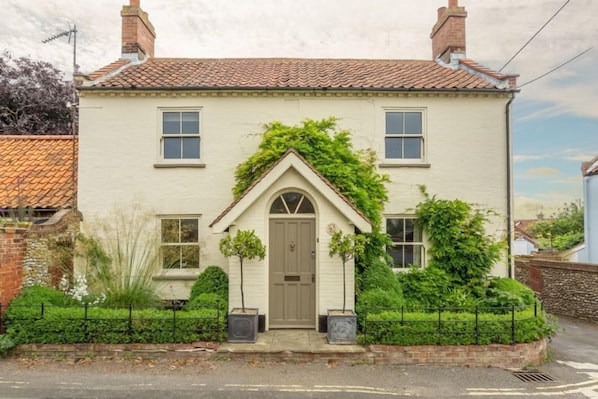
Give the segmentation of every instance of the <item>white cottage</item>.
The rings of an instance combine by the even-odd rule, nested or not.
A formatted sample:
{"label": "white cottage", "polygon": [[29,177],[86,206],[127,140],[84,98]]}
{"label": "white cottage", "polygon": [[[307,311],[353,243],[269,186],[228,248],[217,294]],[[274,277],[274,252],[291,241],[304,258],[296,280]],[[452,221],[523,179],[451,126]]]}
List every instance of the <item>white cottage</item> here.
{"label": "white cottage", "polygon": [[[384,225],[394,244],[388,249],[399,272],[411,264],[426,266],[427,240],[414,222],[414,208],[423,198],[418,187],[425,184],[429,193],[448,199],[458,198],[496,212],[488,231],[511,242],[511,212],[512,206],[510,109],[516,91],[515,76],[496,73],[465,57],[465,10],[454,0],[438,11],[438,20],[431,33],[433,54],[431,60],[299,59],[178,59],[154,57],[154,29],[138,1],[123,7],[122,58],[92,74],[80,89],[80,140],[78,206],[85,217],[108,216],[116,203],[141,201],[155,212],[156,228],[174,227],[186,233],[161,243],[164,271],[160,276],[165,298],[185,298],[198,274],[209,265],[218,265],[229,272],[231,287],[238,287],[239,271],[217,250],[220,238],[239,229],[253,229],[268,248],[266,259],[247,263],[245,270],[245,303],[266,316],[266,328],[287,327],[318,328],[319,316],[342,305],[342,269],[339,259],[328,256],[328,242],[333,230],[368,232],[369,220],[296,152],[290,151],[235,202],[232,193],[235,167],[255,152],[265,123],[276,121],[294,125],[305,119],[339,118],[339,127],[351,131],[355,149],[372,148],[378,155],[380,172],[390,175],[389,200],[384,211]],[[494,275],[512,275],[507,250],[503,261],[494,265]],[[230,288],[230,307],[240,306],[239,289]],[[353,275],[348,282],[348,308],[353,308]]]}

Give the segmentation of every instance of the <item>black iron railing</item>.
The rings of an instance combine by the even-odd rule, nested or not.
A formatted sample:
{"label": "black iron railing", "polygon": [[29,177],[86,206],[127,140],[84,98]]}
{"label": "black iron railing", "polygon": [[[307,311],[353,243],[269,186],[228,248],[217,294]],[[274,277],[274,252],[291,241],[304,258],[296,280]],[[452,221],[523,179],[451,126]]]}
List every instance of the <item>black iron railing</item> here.
{"label": "black iron railing", "polygon": [[135,307],[131,305],[125,308],[105,308],[88,305],[72,306],[53,306],[43,304],[32,306],[0,306],[0,333],[7,333],[18,343],[175,343],[201,341],[222,341],[224,334],[226,321],[218,304],[213,305],[195,306],[191,309],[183,306],[157,307]]}
{"label": "black iron railing", "polygon": [[537,318],[546,316],[541,302],[537,301],[533,305],[525,306],[494,307],[418,307],[382,308],[365,307],[364,314],[359,315],[361,324],[362,342],[368,344],[411,345],[431,344],[429,345],[451,344],[462,345],[467,344],[476,345],[496,343],[509,344],[515,344],[521,342],[528,342],[537,335],[541,336],[544,326]]}

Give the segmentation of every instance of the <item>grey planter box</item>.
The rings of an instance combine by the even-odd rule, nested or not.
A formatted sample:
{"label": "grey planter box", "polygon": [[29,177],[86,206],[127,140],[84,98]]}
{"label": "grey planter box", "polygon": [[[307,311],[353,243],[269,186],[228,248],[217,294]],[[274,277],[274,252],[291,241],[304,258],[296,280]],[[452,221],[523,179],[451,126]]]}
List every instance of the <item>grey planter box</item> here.
{"label": "grey planter box", "polygon": [[244,313],[240,308],[235,308],[228,314],[228,336],[227,338],[228,342],[247,343],[254,343],[257,341],[258,329],[258,309],[252,309],[246,308]]}
{"label": "grey planter box", "polygon": [[327,321],[327,336],[329,344],[356,344],[356,335],[357,323],[356,314],[351,310],[347,310],[344,312],[341,310],[328,310]]}

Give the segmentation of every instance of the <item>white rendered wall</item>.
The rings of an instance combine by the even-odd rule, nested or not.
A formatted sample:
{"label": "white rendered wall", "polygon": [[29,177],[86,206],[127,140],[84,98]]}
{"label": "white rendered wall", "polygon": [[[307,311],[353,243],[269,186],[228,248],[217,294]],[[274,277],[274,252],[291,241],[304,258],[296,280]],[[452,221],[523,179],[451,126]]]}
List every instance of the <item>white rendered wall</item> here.
{"label": "white rendered wall", "polygon": [[[356,94],[333,94],[320,96],[297,94],[259,93],[251,94],[141,93],[134,97],[117,94],[100,95],[84,92],[80,100],[79,189],[78,205],[85,218],[95,215],[109,215],[115,204],[125,207],[134,201],[142,203],[158,215],[200,215],[201,269],[213,264],[227,268],[228,261],[218,252],[218,242],[222,235],[212,233],[208,226],[233,200],[231,189],[234,184],[234,168],[255,152],[260,141],[263,124],[275,121],[295,125],[307,118],[318,119],[336,116],[340,127],[351,131],[355,149],[374,148],[384,164],[384,109],[416,109],[425,111],[425,163],[427,167],[384,167],[379,170],[390,175],[389,200],[385,210],[386,215],[412,214],[415,207],[423,198],[418,185],[426,185],[429,194],[448,199],[458,198],[498,212],[487,231],[502,239],[506,235],[507,191],[505,105],[509,99],[505,96],[480,95],[462,96],[440,94],[435,96],[375,94],[371,96]],[[163,108],[196,107],[201,109],[201,161],[205,168],[154,168],[159,159],[159,109]],[[168,281],[170,289],[179,297],[186,297],[191,284]],[[332,289],[330,296],[336,296],[332,278],[327,280],[323,272],[318,293]],[[494,267],[493,274],[507,276],[507,263],[504,259]],[[197,276],[198,270],[168,271],[173,276]],[[256,206],[255,216],[266,226],[265,207]],[[320,311],[333,302],[320,297]],[[266,303],[263,297],[250,298],[259,305]]]}

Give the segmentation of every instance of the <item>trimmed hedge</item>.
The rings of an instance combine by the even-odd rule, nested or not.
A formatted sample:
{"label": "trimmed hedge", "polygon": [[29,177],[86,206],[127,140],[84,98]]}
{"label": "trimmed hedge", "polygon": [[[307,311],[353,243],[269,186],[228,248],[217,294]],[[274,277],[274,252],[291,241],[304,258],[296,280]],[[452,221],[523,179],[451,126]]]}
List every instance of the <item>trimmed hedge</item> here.
{"label": "trimmed hedge", "polygon": [[549,316],[543,313],[539,313],[535,317],[533,307],[505,314],[481,313],[477,314],[457,311],[418,312],[395,310],[384,311],[366,316],[366,323],[359,339],[361,344],[410,345],[473,345],[526,343],[553,335],[556,329],[556,322]]}
{"label": "trimmed hedge", "polygon": [[201,341],[223,341],[225,337],[225,314],[213,308],[197,308],[190,310],[166,310],[161,308],[127,309],[114,309],[82,306],[74,307],[39,306],[33,307],[9,306],[6,313],[7,334],[16,344],[33,343],[61,344],[84,343],[170,343]]}

